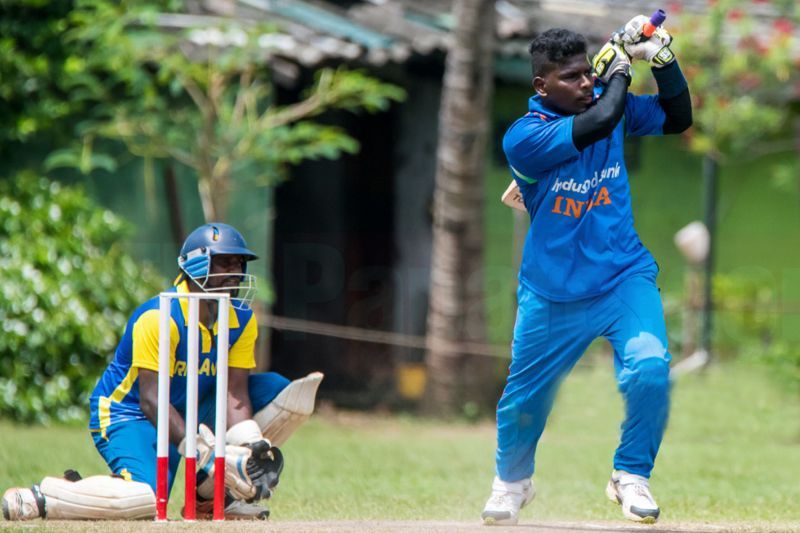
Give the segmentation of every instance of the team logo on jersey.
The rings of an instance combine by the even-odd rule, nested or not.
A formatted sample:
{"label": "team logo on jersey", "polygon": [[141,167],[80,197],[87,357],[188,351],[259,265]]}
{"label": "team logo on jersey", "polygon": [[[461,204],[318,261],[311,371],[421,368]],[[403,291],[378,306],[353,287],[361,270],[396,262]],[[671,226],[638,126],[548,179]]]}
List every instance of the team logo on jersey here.
{"label": "team logo on jersey", "polygon": [[592,178],[581,181],[571,178],[562,180],[556,179],[551,188],[552,192],[576,193],[580,195],[589,194],[588,200],[581,200],[565,195],[556,195],[551,213],[579,218],[595,207],[612,203],[609,192],[606,186],[599,186],[606,180],[612,180],[620,177],[621,167],[618,161],[616,164],[598,171],[594,171]]}
{"label": "team logo on jersey", "polygon": [[[216,376],[216,364],[207,357],[203,359],[201,364],[198,369],[198,375]],[[176,361],[174,365],[174,375],[182,377],[186,377],[187,373],[187,361]]]}
{"label": "team logo on jersey", "polygon": [[606,187],[601,187],[588,201],[582,201],[560,195],[555,198],[554,206],[551,212],[557,214],[565,216],[570,216],[575,218],[579,218],[595,207],[602,205],[611,205],[611,201],[609,193]]}

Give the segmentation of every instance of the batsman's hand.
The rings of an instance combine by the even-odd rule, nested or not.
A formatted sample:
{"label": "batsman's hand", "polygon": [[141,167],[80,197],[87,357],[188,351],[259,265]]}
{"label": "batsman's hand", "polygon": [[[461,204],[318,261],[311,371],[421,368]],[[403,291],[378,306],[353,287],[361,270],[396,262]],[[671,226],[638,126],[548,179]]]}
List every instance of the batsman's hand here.
{"label": "batsman's hand", "polygon": [[637,15],[628,22],[621,31],[616,34],[612,39],[621,44],[626,52],[631,58],[646,61],[655,67],[662,67],[676,60],[669,46],[672,41],[672,37],[667,30],[660,26],[656,28],[650,38],[644,38],[642,34],[642,28],[649,20],[645,15]]}
{"label": "batsman's hand", "polygon": [[607,42],[594,57],[592,61],[593,69],[598,79],[607,84],[613,75],[620,72],[630,79],[630,59],[622,46],[618,44],[612,39]]}

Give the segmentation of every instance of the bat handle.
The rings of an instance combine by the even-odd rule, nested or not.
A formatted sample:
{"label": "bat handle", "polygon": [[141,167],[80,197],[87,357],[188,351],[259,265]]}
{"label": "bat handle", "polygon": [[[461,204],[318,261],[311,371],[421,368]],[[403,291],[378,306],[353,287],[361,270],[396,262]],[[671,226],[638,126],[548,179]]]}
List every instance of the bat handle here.
{"label": "bat handle", "polygon": [[649,21],[644,24],[642,28],[642,32],[643,40],[649,39],[652,35],[657,27],[661,25],[665,21],[666,17],[666,12],[661,9],[657,9],[651,16]]}

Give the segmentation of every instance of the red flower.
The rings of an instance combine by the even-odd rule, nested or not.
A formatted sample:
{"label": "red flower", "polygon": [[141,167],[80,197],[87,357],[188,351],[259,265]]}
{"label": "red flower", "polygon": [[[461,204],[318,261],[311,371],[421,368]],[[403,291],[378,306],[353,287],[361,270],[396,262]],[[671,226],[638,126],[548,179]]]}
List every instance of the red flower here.
{"label": "red flower", "polygon": [[788,19],[784,18],[778,18],[773,23],[773,28],[780,33],[785,34],[792,34],[794,30],[794,26],[792,22]]}
{"label": "red flower", "polygon": [[760,86],[762,82],[761,78],[757,75],[752,73],[742,74],[739,81],[739,86],[742,90],[746,91],[750,91],[755,89]]}
{"label": "red flower", "polygon": [[682,12],[683,8],[683,3],[679,1],[674,1],[666,3],[666,9],[667,13],[676,15]]}
{"label": "red flower", "polygon": [[734,22],[738,21],[743,18],[744,14],[743,10],[737,9],[732,9],[727,15],[727,19],[732,22]]}

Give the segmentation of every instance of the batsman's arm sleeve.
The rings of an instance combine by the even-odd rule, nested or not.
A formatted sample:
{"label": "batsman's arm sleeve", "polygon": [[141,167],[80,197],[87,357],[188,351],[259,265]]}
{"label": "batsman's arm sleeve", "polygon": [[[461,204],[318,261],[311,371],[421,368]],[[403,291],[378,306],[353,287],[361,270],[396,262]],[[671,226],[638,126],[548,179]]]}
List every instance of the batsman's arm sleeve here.
{"label": "batsman's arm sleeve", "polygon": [[677,62],[677,60],[662,68],[653,68],[652,71],[659,90],[659,103],[665,114],[665,121],[662,129],[664,134],[682,133],[692,125],[692,107],[688,84]]}
{"label": "batsman's arm sleeve", "polygon": [[628,87],[631,79],[623,74],[614,74],[606,87],[605,91],[599,98],[596,103],[584,112],[575,116],[573,124],[572,136],[575,147],[581,150],[611,134],[624,114]]}

